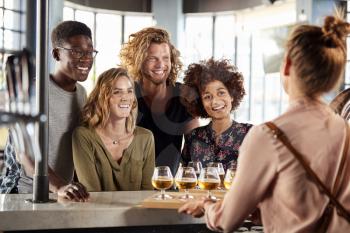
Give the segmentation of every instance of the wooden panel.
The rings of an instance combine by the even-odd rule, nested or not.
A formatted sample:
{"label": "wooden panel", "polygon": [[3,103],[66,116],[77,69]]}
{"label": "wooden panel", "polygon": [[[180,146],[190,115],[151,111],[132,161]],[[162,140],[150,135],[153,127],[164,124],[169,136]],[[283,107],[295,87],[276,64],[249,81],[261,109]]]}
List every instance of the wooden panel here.
{"label": "wooden panel", "polygon": [[[184,191],[176,192],[171,192],[169,191],[165,193],[169,195],[173,198],[171,199],[161,200],[155,199],[156,196],[160,194],[160,192],[157,192],[157,193],[150,196],[143,200],[141,204],[141,207],[145,208],[149,208],[170,209],[177,209],[183,205],[186,201],[179,198],[184,195]],[[190,190],[190,195],[194,197],[194,199],[199,199],[206,196],[207,195],[207,191],[203,190]],[[212,192],[213,196],[218,200],[224,199],[223,198],[226,192],[225,190],[215,190],[213,191]]]}

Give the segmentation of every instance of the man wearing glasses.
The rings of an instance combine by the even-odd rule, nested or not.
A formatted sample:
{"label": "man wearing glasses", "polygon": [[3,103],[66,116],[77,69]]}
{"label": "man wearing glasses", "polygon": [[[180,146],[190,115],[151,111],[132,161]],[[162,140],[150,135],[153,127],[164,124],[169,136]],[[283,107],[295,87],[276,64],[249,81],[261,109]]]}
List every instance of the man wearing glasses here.
{"label": "man wearing glasses", "polygon": [[[93,60],[97,52],[93,47],[91,34],[91,30],[84,24],[76,21],[64,21],[55,27],[51,35],[52,46],[53,48],[52,55],[56,62],[56,69],[54,73],[50,75],[49,90],[49,114],[48,118],[49,132],[48,170],[50,191],[56,193],[61,197],[77,201],[86,201],[89,195],[84,186],[79,183],[73,181],[73,176],[74,168],[72,158],[72,132],[79,122],[79,114],[86,101],[86,91],[78,82],[85,81],[93,64]],[[4,153],[7,175],[1,179],[0,192],[3,193],[15,192],[22,193],[31,193],[33,184],[32,176],[34,169],[34,159],[27,156],[16,156],[15,149],[12,143],[11,132]]]}

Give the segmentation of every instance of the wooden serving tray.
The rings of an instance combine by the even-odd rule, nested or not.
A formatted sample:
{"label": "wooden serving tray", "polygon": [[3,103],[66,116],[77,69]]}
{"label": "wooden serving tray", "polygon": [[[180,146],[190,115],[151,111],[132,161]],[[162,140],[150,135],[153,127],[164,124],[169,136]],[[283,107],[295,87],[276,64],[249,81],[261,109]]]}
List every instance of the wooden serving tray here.
{"label": "wooden serving tray", "polygon": [[[145,208],[149,208],[170,209],[177,209],[187,202],[179,197],[185,194],[184,193],[183,191],[176,192],[168,191],[165,193],[173,197],[172,199],[160,200],[153,198],[156,196],[160,194],[160,192],[158,192],[148,197],[141,202],[141,207]],[[194,190],[189,190],[190,195],[194,196],[194,199],[201,199],[199,198],[204,197],[208,194],[206,190],[200,190],[192,189]],[[226,192],[225,190],[214,190],[210,192],[219,200],[223,198]]]}

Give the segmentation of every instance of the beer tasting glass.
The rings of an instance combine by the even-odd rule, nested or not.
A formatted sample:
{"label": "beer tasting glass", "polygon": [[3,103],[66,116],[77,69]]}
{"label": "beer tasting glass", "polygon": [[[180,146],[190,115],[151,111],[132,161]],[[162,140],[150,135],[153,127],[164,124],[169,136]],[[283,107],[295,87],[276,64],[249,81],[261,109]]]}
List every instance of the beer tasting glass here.
{"label": "beer tasting glass", "polygon": [[225,175],[225,171],[221,162],[211,162],[209,163],[208,163],[207,167],[212,167],[217,168],[218,173],[220,178],[220,184],[219,186],[220,188],[223,187],[224,179]]}
{"label": "beer tasting glass", "polygon": [[187,166],[189,167],[193,167],[195,171],[197,178],[199,177],[200,172],[202,169],[202,163],[199,161],[190,161]]}
{"label": "beer tasting glass", "polygon": [[227,169],[231,169],[236,170],[237,168],[237,161],[235,160],[230,161],[227,165]]}
{"label": "beer tasting glass", "polygon": [[224,180],[224,185],[227,190],[230,189],[231,185],[235,175],[236,170],[232,169],[233,168],[229,168],[226,170],[226,174]]}
{"label": "beer tasting glass", "polygon": [[191,199],[194,197],[190,195],[188,189],[193,189],[196,187],[197,181],[197,177],[195,171],[193,167],[180,167],[177,172],[175,176],[175,180],[176,186],[180,189],[186,190],[185,191],[185,195],[181,196],[180,195],[180,199],[186,200]]}
{"label": "beer tasting glass", "polygon": [[165,190],[171,188],[173,184],[173,177],[170,168],[167,166],[158,166],[160,167],[155,167],[154,172],[152,178],[152,183],[153,187],[161,191],[160,195],[158,195],[154,198],[159,200],[172,199],[172,196],[165,194]]}
{"label": "beer tasting glass", "polygon": [[198,181],[199,187],[204,190],[208,190],[208,195],[207,197],[212,199],[216,199],[215,197],[211,195],[211,190],[217,189],[220,184],[220,178],[218,173],[217,168],[213,167],[202,168]]}

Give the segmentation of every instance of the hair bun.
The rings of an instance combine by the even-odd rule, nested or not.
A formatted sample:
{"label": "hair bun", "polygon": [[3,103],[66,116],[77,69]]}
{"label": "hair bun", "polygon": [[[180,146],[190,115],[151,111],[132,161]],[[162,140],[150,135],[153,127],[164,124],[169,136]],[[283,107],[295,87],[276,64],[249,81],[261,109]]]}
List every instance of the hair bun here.
{"label": "hair bun", "polygon": [[335,16],[327,16],[324,21],[324,25],[322,29],[325,38],[327,39],[331,39],[335,42],[340,40],[344,42],[347,36],[350,32],[350,24],[345,21],[339,17]]}

